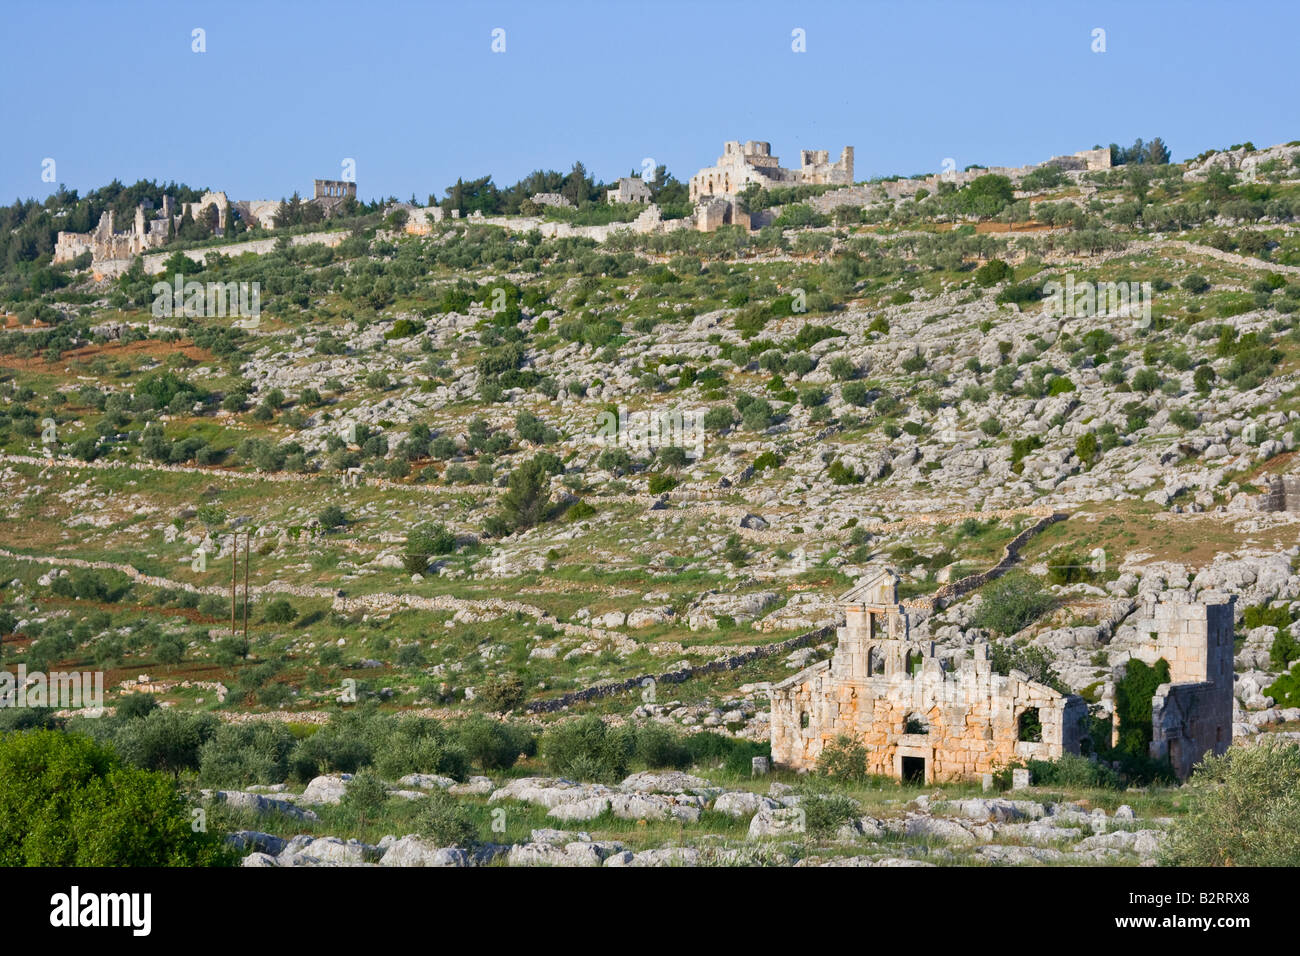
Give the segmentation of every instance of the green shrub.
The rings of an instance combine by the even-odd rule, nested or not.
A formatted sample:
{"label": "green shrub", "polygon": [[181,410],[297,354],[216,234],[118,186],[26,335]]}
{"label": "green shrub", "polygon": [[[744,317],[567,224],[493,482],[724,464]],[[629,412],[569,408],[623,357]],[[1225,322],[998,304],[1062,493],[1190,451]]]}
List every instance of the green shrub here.
{"label": "green shrub", "polygon": [[857,473],[849,466],[837,459],[828,468],[828,476],[835,485],[861,484],[864,480],[864,476]]}
{"label": "green shrub", "polygon": [[428,568],[431,557],[453,553],[456,549],[456,535],[441,523],[428,522],[418,525],[408,533],[405,552],[402,557],[404,569],[409,573],[424,573]]}
{"label": "green shrub", "polygon": [[1032,783],[1037,786],[1076,788],[1122,789],[1123,785],[1120,775],[1107,765],[1073,754],[1065,754],[1053,761],[1030,760],[1026,765],[1030,771]]}
{"label": "green shrub", "polygon": [[1009,285],[999,292],[995,300],[998,304],[1013,303],[1019,305],[1023,305],[1038,301],[1043,298],[1043,291],[1041,287],[1032,282],[1027,281],[1022,283]]}
{"label": "green shrub", "polygon": [[505,770],[514,765],[520,756],[534,756],[537,750],[537,740],[532,730],[526,725],[503,723],[477,715],[459,723],[455,733],[456,739],[470,761],[484,770]]}
{"label": "green shrub", "polygon": [[355,774],[346,784],[345,791],[340,801],[340,809],[351,818],[363,824],[371,821],[379,815],[389,798],[384,782],[373,772],[366,770]]}
{"label": "green shrub", "polygon": [[864,407],[870,404],[870,390],[864,382],[854,380],[846,382],[841,386],[841,396],[846,403],[860,407]]}
{"label": "green shrub", "polygon": [[840,735],[824,747],[817,761],[817,771],[827,776],[860,783],[869,777],[868,764],[869,752],[863,744],[848,735]]}
{"label": "green shrub", "polygon": [[55,731],[30,731],[0,735],[0,866],[184,866],[233,864],[233,855],[223,847],[219,835],[192,831],[190,811],[173,781],[164,775],[123,766],[111,749],[82,736]]}
{"label": "green shrub", "polygon": [[222,724],[199,751],[199,779],[207,787],[244,787],[254,784],[272,784],[284,782],[289,774],[289,759],[296,742],[291,732],[282,724],[265,721],[257,721],[244,724]]}
{"label": "green shrub", "polygon": [[634,758],[640,763],[650,768],[681,768],[690,765],[691,756],[689,751],[677,734],[662,725],[652,723],[640,727],[635,731]]}
{"label": "green shrub", "polygon": [[1040,582],[1025,573],[1010,573],[985,586],[981,592],[984,599],[974,614],[973,623],[976,627],[988,629],[1003,635],[1011,635],[1023,629],[1046,612],[1053,602],[1052,597],[1044,592]]}
{"label": "green shrub", "polygon": [[1288,630],[1280,630],[1275,637],[1270,649],[1270,662],[1276,670],[1287,671],[1293,662],[1300,658],[1300,645]]}
{"label": "green shrub", "polygon": [[329,505],[319,514],[318,519],[321,527],[326,530],[330,530],[344,525],[348,522],[346,515],[341,508],[336,505]]}
{"label": "green shrub", "polygon": [[158,701],[154,695],[145,693],[134,693],[125,695],[120,698],[116,708],[115,716],[122,721],[146,717],[150,713],[158,708]]}
{"label": "green shrub", "polygon": [[1054,585],[1064,585],[1092,580],[1094,574],[1086,559],[1077,553],[1069,551],[1059,551],[1048,560],[1047,567],[1047,578]]}
{"label": "green shrub", "polygon": [[541,742],[542,753],[554,773],[574,779],[611,783],[616,782],[626,775],[634,741],[633,735],[623,728],[609,728],[599,716],[590,715],[555,725],[546,731]]}
{"label": "green shrub", "polygon": [[440,789],[429,793],[422,804],[416,820],[416,830],[421,837],[441,847],[470,847],[477,841],[477,829],[467,808],[460,805],[453,796]]}
{"label": "green shrub", "polygon": [[398,718],[374,718],[363,730],[371,742],[374,768],[385,779],[394,780],[411,773],[440,774],[463,780],[468,773],[468,759],[459,742],[440,722],[428,718],[407,716]]}
{"label": "green shrub", "polygon": [[650,476],[648,483],[648,492],[653,495],[657,495],[670,491],[677,486],[679,480],[672,476],[663,474],[655,474]]}
{"label": "green shrub", "polygon": [[175,778],[184,770],[195,770],[199,768],[201,747],[215,734],[219,724],[217,718],[210,714],[185,712],[159,708],[140,719],[125,721],[118,726],[114,738],[115,747],[125,760],[143,769],[171,773]]}
{"label": "green shrub", "polygon": [[1232,747],[1224,756],[1209,756],[1198,766],[1184,789],[1191,806],[1190,812],[1177,818],[1163,847],[1161,863],[1176,866],[1300,866],[1300,748],[1292,743],[1274,742],[1248,747]]}
{"label": "green shrub", "polygon": [[365,732],[365,723],[360,714],[346,713],[331,718],[330,722],[300,741],[290,757],[290,773],[302,783],[324,773],[352,773],[372,761],[373,747]]}
{"label": "green shrub", "polygon": [[837,794],[813,794],[805,796],[798,806],[804,812],[804,823],[808,834],[816,836],[826,836],[832,834],[842,826],[851,821],[858,813],[858,805],[848,797]]}
{"label": "green shrub", "polygon": [[1256,605],[1245,608],[1243,614],[1242,627],[1246,630],[1250,630],[1260,627],[1269,626],[1279,628],[1287,628],[1292,622],[1292,617],[1288,606],[1280,604],[1276,606],[1262,605]]}
{"label": "green shrub", "polygon": [[597,509],[588,502],[580,500],[576,502],[567,509],[565,513],[565,519],[573,522],[585,520],[592,517],[597,514]]}
{"label": "green shrub", "polygon": [[287,624],[296,619],[297,613],[292,604],[287,599],[280,598],[269,601],[263,612],[263,618],[267,623],[278,624]]}
{"label": "green shrub", "polygon": [[490,711],[501,713],[514,709],[524,700],[526,693],[523,681],[517,674],[492,674],[480,683],[476,690],[476,699],[480,700]]}
{"label": "green shrub", "polygon": [[1293,707],[1300,706],[1300,665],[1293,666],[1291,670],[1283,674],[1265,690],[1265,694],[1273,698],[1278,706],[1287,707]]}
{"label": "green shrub", "polygon": [[995,258],[988,261],[977,269],[974,274],[975,281],[981,286],[987,288],[1013,277],[1013,271],[1007,263],[1000,259]]}

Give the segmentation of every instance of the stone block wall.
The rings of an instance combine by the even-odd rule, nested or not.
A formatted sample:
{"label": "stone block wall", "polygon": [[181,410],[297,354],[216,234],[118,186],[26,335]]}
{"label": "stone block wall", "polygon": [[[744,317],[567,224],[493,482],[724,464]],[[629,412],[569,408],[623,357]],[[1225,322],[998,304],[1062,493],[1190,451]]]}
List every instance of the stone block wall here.
{"label": "stone block wall", "polygon": [[1207,681],[1192,683],[1163,684],[1157,690],[1152,700],[1153,736],[1150,753],[1154,759],[1168,759],[1179,780],[1187,779],[1196,764],[1208,753],[1222,755],[1231,743],[1231,685],[1229,685],[1226,707],[1222,699],[1223,684]]}
{"label": "stone block wall", "polygon": [[1234,604],[1235,596],[1215,603],[1158,603],[1144,607],[1138,628],[1147,628],[1152,642],[1133,655],[1150,664],[1162,658],[1169,663],[1171,681],[1158,687],[1152,702],[1153,732],[1150,754],[1155,759],[1168,759],[1179,778],[1184,780],[1206,753],[1223,754],[1232,740]]}
{"label": "stone block wall", "polygon": [[[1077,754],[1087,707],[1081,697],[1062,695],[1021,675],[1004,676],[993,673],[990,662],[983,656],[963,662],[956,672],[946,673],[937,658],[928,657],[910,674],[900,670],[863,679],[848,679],[838,674],[835,660],[821,662],[772,688],[772,757],[776,764],[796,769],[813,768],[825,747],[840,735],[847,735],[867,747],[870,772],[898,778],[913,772],[928,782],[967,779],[1002,768],[1016,760],[1055,759],[1068,752]],[[1022,723],[1035,717],[1041,729],[1037,740],[1022,740]]]}
{"label": "stone block wall", "polygon": [[1300,475],[1287,475],[1275,477],[1269,480],[1267,491],[1261,495],[1258,504],[1259,510],[1267,512],[1300,512]]}

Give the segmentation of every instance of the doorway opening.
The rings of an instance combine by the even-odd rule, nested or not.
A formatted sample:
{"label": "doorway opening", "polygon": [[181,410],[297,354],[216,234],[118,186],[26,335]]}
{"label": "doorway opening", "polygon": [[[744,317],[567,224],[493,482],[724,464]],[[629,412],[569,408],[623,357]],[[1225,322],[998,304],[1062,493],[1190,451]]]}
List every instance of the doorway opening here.
{"label": "doorway opening", "polygon": [[908,757],[901,757],[901,779],[904,784],[925,784],[925,757]]}

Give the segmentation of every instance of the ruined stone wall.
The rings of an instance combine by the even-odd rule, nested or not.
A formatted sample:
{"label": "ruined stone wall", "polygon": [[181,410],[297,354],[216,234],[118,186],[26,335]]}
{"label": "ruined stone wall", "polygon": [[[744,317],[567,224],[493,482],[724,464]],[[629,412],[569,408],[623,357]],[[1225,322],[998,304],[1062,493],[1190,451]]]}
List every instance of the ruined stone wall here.
{"label": "ruined stone wall", "polygon": [[1206,753],[1223,754],[1232,740],[1234,597],[1217,603],[1158,603],[1144,607],[1136,626],[1150,635],[1150,643],[1134,652],[1134,656],[1150,664],[1162,658],[1169,664],[1171,682],[1160,686],[1153,697],[1153,737],[1149,754],[1156,759],[1168,758],[1176,774],[1183,780]]}
{"label": "ruined stone wall", "polygon": [[851,185],[853,180],[854,147],[845,147],[838,161],[831,163],[826,150],[805,150],[801,152],[801,168],[792,170],[781,167],[778,157],[771,155],[770,143],[750,141],[742,145],[735,141],[724,143],[724,152],[714,166],[702,168],[689,180],[689,196],[693,202],[712,196],[734,196],[751,184],[765,186],[807,184]]}
{"label": "ruined stone wall", "polygon": [[800,181],[805,184],[820,185],[836,185],[849,186],[853,184],[854,161],[854,146],[845,146],[838,161],[832,163],[826,150],[802,151],[801,156]]}
{"label": "ruined stone wall", "polygon": [[1287,475],[1275,477],[1269,480],[1267,491],[1260,496],[1258,503],[1259,510],[1267,512],[1300,512],[1300,475]]}
{"label": "ruined stone wall", "polygon": [[1195,765],[1208,753],[1222,755],[1231,743],[1231,685],[1229,685],[1226,709],[1222,700],[1223,684],[1207,682],[1164,684],[1157,689],[1152,701],[1153,737],[1149,755],[1156,759],[1168,759],[1179,780],[1188,779]]}
{"label": "ruined stone wall", "polygon": [[[867,746],[870,772],[900,778],[905,774],[904,758],[924,761],[922,772],[927,782],[963,779],[1000,769],[1017,760],[1059,758],[1063,753],[1078,753],[1086,704],[1079,696],[1064,696],[1021,675],[994,675],[990,662],[984,657],[963,661],[955,673],[945,673],[938,658],[929,657],[910,675],[904,667],[864,678],[837,677],[835,660],[823,662],[772,688],[772,757],[776,764],[797,769],[813,767],[826,745],[843,733]],[[1020,740],[1022,716],[1035,709],[1042,733],[1038,741]]]}

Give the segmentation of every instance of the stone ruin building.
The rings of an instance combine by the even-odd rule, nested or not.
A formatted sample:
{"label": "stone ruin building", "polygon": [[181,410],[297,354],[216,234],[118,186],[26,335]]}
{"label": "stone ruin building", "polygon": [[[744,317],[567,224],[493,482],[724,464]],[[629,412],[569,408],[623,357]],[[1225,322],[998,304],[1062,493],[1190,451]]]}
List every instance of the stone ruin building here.
{"label": "stone ruin building", "polygon": [[1186,779],[1192,769],[1208,751],[1221,756],[1232,742],[1235,596],[1213,603],[1149,603],[1142,608],[1136,627],[1150,636],[1150,642],[1132,653],[1149,665],[1161,659],[1168,663],[1171,681],[1158,687],[1152,701],[1153,736],[1149,754],[1156,759],[1168,759],[1178,779]]}
{"label": "stone ruin building", "polygon": [[[280,200],[243,200],[232,203],[224,192],[204,192],[197,202],[177,203],[169,196],[164,196],[161,209],[155,214],[151,203],[147,202],[137,206],[131,228],[122,232],[116,231],[114,214],[112,209],[104,211],[96,228],[89,233],[59,232],[53,259],[55,263],[70,261],[85,252],[91,252],[92,263],[127,260],[165,245],[173,237],[186,213],[197,222],[210,215],[208,207],[215,207],[217,235],[224,235],[228,227],[232,211],[250,227],[272,228],[281,204]],[[305,201],[319,206],[327,218],[335,214],[346,199],[356,199],[355,181],[314,180],[313,196]]]}
{"label": "stone ruin building", "polygon": [[1288,475],[1271,477],[1268,481],[1267,489],[1258,499],[1258,509],[1267,512],[1300,512],[1300,474],[1290,474]]}
{"label": "stone ruin building", "polygon": [[1075,174],[1112,168],[1109,147],[1081,151],[1068,155],[1053,157],[1045,162],[1017,167],[992,166],[986,167],[979,166],[962,170],[953,169],[923,177],[885,180],[875,184],[886,199],[895,200],[912,197],[923,188],[930,193],[935,192],[940,183],[949,183],[959,187],[964,186],[985,175],[999,175],[1007,177],[1017,184],[1034,170],[1050,165]]}
{"label": "stone ruin building", "polygon": [[327,217],[331,216],[346,200],[356,198],[356,181],[328,180],[316,179],[313,185],[313,196],[311,202],[321,207]]}
{"label": "stone ruin building", "polygon": [[648,185],[640,177],[620,177],[614,188],[607,190],[606,199],[607,203],[640,204],[647,204],[652,202],[652,195]]}
{"label": "stone ruin building", "polygon": [[715,166],[702,169],[690,179],[689,195],[692,202],[712,197],[734,197],[752,183],[762,186],[799,185],[853,185],[854,149],[851,145],[844,148],[838,161],[832,163],[826,150],[803,150],[800,155],[800,168],[796,170],[782,168],[767,142],[748,141],[742,145],[736,140],[724,144],[724,152]]}
{"label": "stone ruin building", "polygon": [[[1088,708],[1082,697],[1060,693],[1014,670],[1005,676],[994,673],[985,643],[974,646],[974,656],[949,667],[936,653],[933,642],[911,640],[907,609],[896,600],[898,577],[891,569],[878,568],[840,598],[846,616],[834,655],[771,687],[771,745],[774,764],[795,769],[811,769],[827,744],[843,734],[867,746],[869,771],[906,781],[931,782],[978,778],[1025,759],[1052,760],[1090,745],[1086,735]],[[1231,740],[1233,610],[1230,601],[1219,604],[1153,604],[1145,610],[1154,639],[1142,656],[1169,662],[1172,682],[1159,686],[1153,700],[1154,733],[1151,756],[1168,759],[1181,779],[1207,751],[1224,752]]]}
{"label": "stone ruin building", "polygon": [[130,230],[116,232],[114,211],[110,209],[103,213],[96,228],[88,233],[59,231],[53,258],[54,263],[69,261],[86,252],[91,252],[92,262],[127,259],[166,244],[186,214],[197,221],[208,215],[207,208],[215,206],[218,232],[224,232],[228,224],[230,204],[224,192],[205,192],[198,202],[177,204],[170,196],[163,196],[161,209],[155,217],[152,202],[137,205]]}

